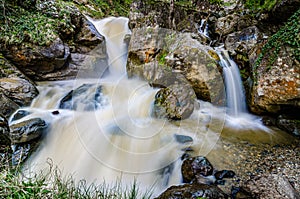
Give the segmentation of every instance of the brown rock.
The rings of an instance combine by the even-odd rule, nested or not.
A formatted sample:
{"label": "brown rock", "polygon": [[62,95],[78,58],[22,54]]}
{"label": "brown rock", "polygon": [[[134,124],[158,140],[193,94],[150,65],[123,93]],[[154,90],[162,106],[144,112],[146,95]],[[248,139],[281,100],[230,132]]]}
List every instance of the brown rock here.
{"label": "brown rock", "polygon": [[284,113],[291,114],[296,111],[300,108],[299,98],[300,100],[300,90],[299,92],[300,84],[300,63],[291,56],[290,48],[286,47],[282,47],[274,63],[270,66],[270,62],[267,55],[265,57],[257,68],[255,72],[256,82],[252,89],[252,95],[250,105],[251,110],[257,114],[268,113]]}
{"label": "brown rock", "polygon": [[10,146],[10,139],[9,135],[10,131],[7,120],[6,119],[4,116],[0,115],[0,145],[5,145]]}
{"label": "brown rock", "polygon": [[[136,76],[146,80],[152,85],[157,86],[157,82],[166,87],[171,84],[167,82],[174,82],[168,75],[169,73],[181,75],[188,83],[194,89],[196,96],[200,99],[213,102],[218,102],[223,97],[224,91],[222,76],[219,71],[217,63],[215,59],[211,57],[210,53],[213,49],[203,45],[195,39],[193,39],[191,34],[187,33],[177,33],[166,29],[152,28],[134,29],[129,46],[129,55],[127,65],[128,76],[131,77]],[[154,52],[146,58],[147,53],[150,50]]]}
{"label": "brown rock", "polygon": [[212,185],[198,184],[193,184],[195,183],[191,184],[187,184],[175,186],[173,186],[169,188],[159,196],[158,195],[157,199],[188,199],[186,198],[193,199],[203,198],[218,199],[224,199],[229,197],[220,189],[216,186]]}
{"label": "brown rock", "polygon": [[38,91],[31,83],[26,80],[22,79],[18,77],[13,77],[15,78],[1,78],[0,81],[0,91],[19,105],[22,106],[26,106],[30,105],[31,101],[38,95]]}
{"label": "brown rock", "polygon": [[213,174],[213,167],[212,165],[206,158],[202,156],[197,156],[199,157],[195,157],[189,158],[185,160],[184,161],[181,168],[182,175],[184,182],[188,183],[192,181],[197,179],[197,176],[208,176]]}

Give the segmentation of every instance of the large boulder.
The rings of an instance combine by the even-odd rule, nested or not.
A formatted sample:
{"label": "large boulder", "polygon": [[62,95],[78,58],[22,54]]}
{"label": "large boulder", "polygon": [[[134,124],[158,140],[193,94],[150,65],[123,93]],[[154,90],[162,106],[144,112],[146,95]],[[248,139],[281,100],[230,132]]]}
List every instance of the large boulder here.
{"label": "large boulder", "polygon": [[10,125],[11,132],[10,133],[10,138],[12,145],[12,164],[15,165],[19,165],[29,157],[39,146],[41,142],[41,139],[47,131],[48,125],[45,121],[39,118],[32,118],[27,120],[15,123],[14,121],[12,125]]}
{"label": "large boulder", "polygon": [[299,33],[300,25],[299,23],[300,9],[298,9],[280,30],[273,35],[266,41],[257,45],[250,53],[250,63],[252,67],[253,84],[250,97],[248,101],[252,112],[259,114],[269,114],[276,118],[276,126],[295,135],[299,135],[299,131],[300,91],[300,72]]}
{"label": "large boulder", "polygon": [[[152,86],[162,85],[162,87],[167,87],[172,84],[177,77],[184,78],[193,89],[197,97],[200,99],[217,103],[223,98],[223,79],[218,67],[217,61],[214,57],[215,54],[213,49],[207,46],[202,45],[198,40],[193,38],[193,34],[187,33],[180,33],[171,31],[166,29],[153,28],[134,29],[133,31],[129,46],[129,53],[127,65],[127,72],[129,77],[138,77],[147,80]],[[173,74],[173,78],[168,77],[170,72]]]}
{"label": "large boulder", "polygon": [[6,59],[0,54],[0,99],[1,103],[0,107],[1,107],[0,113],[4,115],[7,119],[15,111],[21,106],[26,106],[30,105],[31,101],[38,95],[38,91],[35,86],[33,82],[29,79],[22,73],[13,65]]}
{"label": "large boulder", "polygon": [[9,47],[4,54],[6,58],[10,60],[23,72],[30,77],[34,77],[37,79],[35,76],[39,76],[42,74],[49,73],[62,68],[65,66],[66,62],[70,55],[70,50],[68,46],[64,44],[62,40],[58,37],[48,46],[39,46],[30,44],[26,44],[16,45]]}
{"label": "large boulder", "polygon": [[267,113],[285,113],[290,114],[296,111],[300,108],[299,97],[300,99],[300,90],[299,92],[300,84],[300,63],[294,59],[291,53],[291,49],[287,46],[281,46],[278,56],[274,59],[274,64],[268,57],[273,55],[270,55],[263,59],[260,64],[254,72],[255,79],[255,83],[252,90],[252,95],[251,102],[250,106],[252,111],[258,114]]}
{"label": "large boulder", "polygon": [[38,95],[38,91],[34,85],[33,85],[29,82],[28,81],[18,77],[14,77],[16,78],[1,78],[0,81],[0,91],[6,95],[8,97],[18,104],[22,106],[26,106],[30,105],[31,101]]}

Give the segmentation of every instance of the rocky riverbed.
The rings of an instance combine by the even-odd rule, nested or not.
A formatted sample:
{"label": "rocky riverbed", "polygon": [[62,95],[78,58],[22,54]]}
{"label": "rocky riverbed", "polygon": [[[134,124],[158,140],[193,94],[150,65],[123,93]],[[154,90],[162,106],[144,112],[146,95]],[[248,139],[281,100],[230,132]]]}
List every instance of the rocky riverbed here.
{"label": "rocky riverbed", "polygon": [[[300,161],[299,157],[300,153],[300,140],[295,140],[288,144],[252,144],[249,142],[245,141],[237,143],[229,142],[224,140],[222,143],[225,157],[230,155],[231,158],[223,158],[223,168],[231,169],[236,172],[236,176],[232,179],[228,179],[224,186],[218,186],[227,192],[232,191],[232,187],[239,187],[248,192],[252,193],[252,197],[257,198],[299,198],[300,188]],[[241,196],[236,198],[242,198]]]}

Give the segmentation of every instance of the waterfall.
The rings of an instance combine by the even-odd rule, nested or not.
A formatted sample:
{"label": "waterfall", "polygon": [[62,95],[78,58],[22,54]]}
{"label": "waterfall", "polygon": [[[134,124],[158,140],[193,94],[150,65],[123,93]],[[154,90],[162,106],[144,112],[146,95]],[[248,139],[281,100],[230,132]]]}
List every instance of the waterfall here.
{"label": "waterfall", "polygon": [[[98,21],[90,19],[99,32],[105,36],[106,42],[110,74],[104,78],[92,79],[83,79],[79,77],[75,80],[40,83],[38,87],[40,94],[27,109],[31,114],[21,119],[22,120],[39,117],[49,123],[49,130],[39,149],[26,163],[25,175],[32,175],[41,171],[47,172],[49,160],[62,171],[63,175],[72,175],[75,180],[85,179],[89,183],[99,183],[104,182],[111,184],[121,180],[123,186],[129,185],[136,180],[140,189],[148,189],[154,186],[154,196],[168,187],[181,182],[180,166],[182,162],[181,157],[186,153],[186,149],[193,149],[191,153],[205,156],[213,149],[219,138],[224,123],[222,119],[223,109],[215,108],[209,103],[199,101],[201,109],[196,109],[188,119],[181,121],[171,122],[166,119],[159,119],[151,116],[152,107],[157,89],[150,87],[147,82],[135,79],[127,79],[125,70],[127,50],[123,41],[126,34],[130,33],[128,26],[128,19],[112,17]],[[59,109],[60,100],[71,91],[83,84],[101,85],[101,97],[105,97],[105,102],[98,110],[88,111]],[[96,89],[87,89],[84,95],[91,96]],[[193,140],[188,142],[178,140],[178,135],[186,140]],[[56,114],[52,114],[55,109]]]}
{"label": "waterfall", "polygon": [[[40,94],[26,110],[31,113],[14,123],[32,118],[40,118],[49,124],[49,129],[38,150],[26,162],[24,169],[24,175],[31,176],[36,173],[49,171],[49,159],[53,167],[58,167],[64,175],[70,175],[77,181],[84,179],[88,183],[100,184],[104,182],[113,185],[118,181],[126,188],[136,181],[140,190],[147,190],[153,186],[154,197],[170,186],[181,183],[182,179],[180,169],[183,155],[197,156],[198,155],[207,156],[215,149],[224,127],[224,121],[227,116],[222,107],[214,107],[210,102],[197,101],[198,104],[190,117],[180,121],[172,121],[152,117],[152,108],[155,96],[158,90],[149,86],[148,82],[137,79],[127,79],[126,74],[126,62],[127,52],[126,45],[123,40],[125,35],[130,33],[128,26],[128,18],[118,18],[112,17],[98,21],[90,19],[98,31],[105,36],[106,40],[109,68],[110,73],[104,78],[90,79],[79,77],[75,80],[38,83],[38,87]],[[224,51],[218,51],[226,76],[226,82],[229,105],[232,114],[237,116],[241,112],[247,112],[243,96],[242,86],[237,67]],[[83,85],[94,85],[97,89],[88,89],[76,99],[81,100],[95,99],[95,90],[102,93],[96,96],[104,101],[98,108],[87,111],[79,110],[69,110],[60,108],[60,101],[71,91]],[[220,157],[216,156],[209,159],[213,162],[217,163]],[[251,126],[247,122],[246,127]],[[256,122],[253,126],[257,126]]]}
{"label": "waterfall", "polygon": [[201,19],[201,22],[199,27],[198,28],[198,33],[205,36],[205,37],[209,38],[208,30],[208,26],[207,19]]}
{"label": "waterfall", "polygon": [[229,110],[229,114],[235,117],[239,116],[242,113],[247,113],[247,110],[245,96],[244,90],[240,74],[239,69],[237,65],[229,56],[227,51],[221,48],[217,48],[217,52],[219,56],[220,60],[220,65],[221,65],[223,69],[223,73],[225,80],[226,94],[227,106]]}
{"label": "waterfall", "polygon": [[125,74],[126,70],[127,51],[127,47],[125,43],[124,42],[124,37],[129,34],[131,34],[131,32],[128,26],[128,18],[122,17],[110,17],[100,20],[94,20],[89,17],[87,17],[89,21],[93,24],[98,32],[105,37],[107,52],[107,53],[109,60],[109,70],[112,75],[120,75]]}

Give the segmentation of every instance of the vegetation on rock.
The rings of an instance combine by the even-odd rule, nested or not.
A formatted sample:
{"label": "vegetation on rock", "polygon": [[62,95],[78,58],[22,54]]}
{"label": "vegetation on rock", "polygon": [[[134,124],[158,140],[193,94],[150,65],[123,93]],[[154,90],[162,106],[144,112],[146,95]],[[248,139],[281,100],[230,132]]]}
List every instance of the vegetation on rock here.
{"label": "vegetation on rock", "polygon": [[15,0],[11,1],[4,1],[0,7],[0,42],[8,45],[19,44],[25,42],[29,42],[41,46],[48,45],[58,37],[61,36],[67,37],[75,33],[76,23],[74,20],[74,15],[77,16],[81,15],[79,9],[83,14],[88,14],[96,18],[102,18],[111,15],[117,16],[119,15],[128,16],[130,5],[133,0],[120,0],[116,1],[104,0],[93,0],[88,4],[78,3],[74,0],[74,1],[65,0],[47,1],[42,2],[38,0],[21,2]]}
{"label": "vegetation on rock", "polygon": [[300,25],[299,21],[300,15],[300,8],[297,12],[292,15],[288,21],[277,33],[270,37],[270,38],[267,42],[263,47],[259,56],[257,59],[253,69],[254,74],[254,78],[256,81],[257,77],[257,69],[258,67],[261,63],[264,58],[266,58],[268,64],[266,69],[269,70],[272,66],[276,60],[280,51],[283,46],[287,46],[291,48],[292,50],[292,54],[293,58],[300,62]]}
{"label": "vegetation on rock", "polygon": [[253,10],[265,10],[269,11],[277,4],[278,0],[244,0],[245,7]]}

